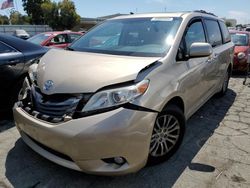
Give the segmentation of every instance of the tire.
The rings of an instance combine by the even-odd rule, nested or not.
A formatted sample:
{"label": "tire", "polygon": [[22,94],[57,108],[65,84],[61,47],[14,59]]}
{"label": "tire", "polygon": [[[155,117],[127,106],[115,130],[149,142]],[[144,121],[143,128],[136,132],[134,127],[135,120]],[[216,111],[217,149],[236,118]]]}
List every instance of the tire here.
{"label": "tire", "polygon": [[167,160],[175,153],[181,144],[184,136],[185,131],[185,127],[186,121],[183,112],[180,108],[175,105],[168,105],[157,117],[155,123],[151,138],[149,152],[148,161],[148,165],[153,165],[158,164]]}
{"label": "tire", "polygon": [[228,69],[222,84],[222,86],[221,90],[217,93],[218,97],[223,97],[226,93],[228,89],[229,80],[231,75],[230,72],[230,70]]}

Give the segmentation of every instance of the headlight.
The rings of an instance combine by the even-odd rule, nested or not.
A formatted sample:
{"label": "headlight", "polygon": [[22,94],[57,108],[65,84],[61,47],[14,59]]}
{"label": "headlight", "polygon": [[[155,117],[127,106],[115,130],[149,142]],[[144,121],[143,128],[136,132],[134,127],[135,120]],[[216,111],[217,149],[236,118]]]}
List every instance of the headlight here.
{"label": "headlight", "polygon": [[149,80],[144,80],[134,85],[129,86],[115,89],[101,91],[93,95],[82,110],[84,112],[97,110],[114,107],[133,101],[136,98],[144,94],[146,91],[149,85]]}
{"label": "headlight", "polygon": [[38,64],[32,64],[29,68],[28,72],[30,80],[31,80],[32,84],[34,84],[34,83],[37,79],[37,70]]}
{"label": "headlight", "polygon": [[240,59],[240,60],[245,58],[246,56],[247,55],[243,52],[239,52],[241,53],[238,53],[237,57],[238,55],[238,59]]}
{"label": "headlight", "polygon": [[28,80],[27,77],[24,79],[23,85],[18,95],[18,101],[24,100],[27,96],[28,94],[28,90],[30,90],[30,85]]}

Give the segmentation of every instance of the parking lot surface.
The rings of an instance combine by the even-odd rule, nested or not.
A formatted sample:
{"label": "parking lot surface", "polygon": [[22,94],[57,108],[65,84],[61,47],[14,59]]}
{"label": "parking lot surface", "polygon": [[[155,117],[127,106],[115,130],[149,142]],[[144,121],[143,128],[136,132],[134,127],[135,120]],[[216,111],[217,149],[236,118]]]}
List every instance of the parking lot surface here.
{"label": "parking lot surface", "polygon": [[61,167],[45,159],[34,152],[30,148],[24,144],[19,135],[11,120],[0,120],[0,187],[19,187],[24,188],[53,187],[79,187],[83,188],[88,187],[109,187],[107,188],[117,187],[186,187],[250,187],[250,88],[246,86],[242,85],[243,78],[231,78],[228,94],[222,98],[213,97],[196,113],[188,120],[185,138],[181,147],[175,155],[168,161],[162,164],[156,166],[146,167],[137,173],[125,176],[117,177],[104,177],[88,175]]}

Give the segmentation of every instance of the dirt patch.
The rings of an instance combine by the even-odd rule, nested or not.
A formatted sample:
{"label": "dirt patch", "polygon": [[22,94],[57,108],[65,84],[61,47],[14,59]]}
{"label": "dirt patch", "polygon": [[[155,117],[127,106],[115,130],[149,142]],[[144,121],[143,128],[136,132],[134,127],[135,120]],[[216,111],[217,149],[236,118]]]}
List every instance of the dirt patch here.
{"label": "dirt patch", "polygon": [[239,176],[233,175],[231,178],[232,181],[235,182],[240,183],[245,182],[247,181],[243,178]]}

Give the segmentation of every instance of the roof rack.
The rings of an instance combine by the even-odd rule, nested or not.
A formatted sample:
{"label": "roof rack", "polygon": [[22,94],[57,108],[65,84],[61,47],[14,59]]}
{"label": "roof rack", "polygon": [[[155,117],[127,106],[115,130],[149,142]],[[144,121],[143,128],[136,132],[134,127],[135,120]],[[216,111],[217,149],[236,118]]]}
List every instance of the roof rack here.
{"label": "roof rack", "polygon": [[192,11],[194,12],[208,14],[214,16],[218,17],[216,15],[210,12],[206,12],[205,10],[194,10],[196,11]]}

